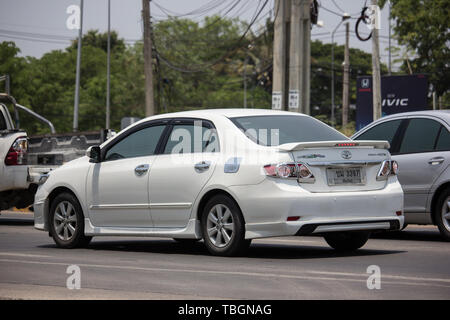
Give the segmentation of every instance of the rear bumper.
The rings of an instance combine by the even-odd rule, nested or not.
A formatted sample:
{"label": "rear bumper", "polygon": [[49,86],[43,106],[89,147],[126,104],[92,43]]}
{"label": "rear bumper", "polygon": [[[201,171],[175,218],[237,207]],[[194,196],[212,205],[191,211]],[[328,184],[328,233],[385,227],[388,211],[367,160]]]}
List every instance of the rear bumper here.
{"label": "rear bumper", "polygon": [[404,220],[403,216],[380,220],[379,218],[367,219],[342,219],[338,221],[331,219],[327,221],[323,218],[321,223],[309,222],[299,222],[301,221],[289,222],[285,221],[283,222],[246,224],[246,231],[245,238],[249,239],[282,236],[305,236],[315,234],[323,234],[329,232],[341,232],[364,231],[368,231],[372,232],[377,231],[390,231],[399,230],[403,226]]}
{"label": "rear bumper", "polygon": [[[300,187],[295,180],[279,182],[273,179],[268,179],[257,185],[236,186],[228,187],[236,199],[243,213],[246,224],[246,239],[266,237],[304,235],[331,232],[368,230],[372,231],[381,230],[399,230],[403,225],[405,217],[396,215],[398,211],[403,211],[403,192],[395,176],[387,182],[386,187],[380,190],[348,192],[311,193]],[[287,221],[288,217],[300,217],[295,221]]]}
{"label": "rear bumper", "polygon": [[396,220],[392,220],[364,221],[342,222],[327,223],[305,224],[297,231],[296,235],[299,236],[309,235],[315,233],[335,232],[346,231],[352,231],[356,230],[360,231],[364,230],[375,231],[380,230],[384,231],[387,230],[391,231],[400,230],[400,220],[394,219]]}

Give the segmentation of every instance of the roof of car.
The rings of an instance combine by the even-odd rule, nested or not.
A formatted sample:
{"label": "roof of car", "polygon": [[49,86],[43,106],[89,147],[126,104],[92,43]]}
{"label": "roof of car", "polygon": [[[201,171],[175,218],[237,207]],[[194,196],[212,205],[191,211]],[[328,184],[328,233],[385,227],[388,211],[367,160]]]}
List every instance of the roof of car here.
{"label": "roof of car", "polygon": [[152,117],[152,119],[162,118],[185,117],[217,116],[219,115],[227,117],[253,116],[274,115],[294,115],[307,116],[301,113],[276,110],[269,109],[231,108],[224,108],[222,109],[204,109],[178,112],[161,114],[156,116]]}
{"label": "roof of car", "polygon": [[440,118],[444,120],[448,123],[450,123],[450,110],[422,110],[424,111],[419,111],[409,112],[399,113],[383,117],[379,120],[383,119],[384,120],[392,118],[401,118],[415,116],[431,116]]}

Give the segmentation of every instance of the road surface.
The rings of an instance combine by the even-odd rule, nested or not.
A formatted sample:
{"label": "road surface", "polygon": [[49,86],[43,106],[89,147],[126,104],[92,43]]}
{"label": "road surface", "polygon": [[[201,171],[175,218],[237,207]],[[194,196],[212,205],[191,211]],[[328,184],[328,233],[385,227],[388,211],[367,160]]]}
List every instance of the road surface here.
{"label": "road surface", "polygon": [[[406,231],[374,236],[363,249],[351,254],[336,253],[319,237],[294,237],[272,238],[254,241],[247,255],[243,257],[230,258],[210,256],[201,242],[191,246],[182,245],[170,239],[103,237],[94,238],[88,249],[58,249],[48,234],[33,229],[31,214],[3,212],[0,216],[0,299],[266,299],[450,299],[450,247],[448,242],[442,241],[436,228],[432,226],[409,226]],[[77,265],[80,269],[80,289],[67,289],[67,278],[72,275],[65,272],[70,265]],[[380,267],[380,289],[368,289],[367,281],[371,273],[366,273],[369,266]]]}

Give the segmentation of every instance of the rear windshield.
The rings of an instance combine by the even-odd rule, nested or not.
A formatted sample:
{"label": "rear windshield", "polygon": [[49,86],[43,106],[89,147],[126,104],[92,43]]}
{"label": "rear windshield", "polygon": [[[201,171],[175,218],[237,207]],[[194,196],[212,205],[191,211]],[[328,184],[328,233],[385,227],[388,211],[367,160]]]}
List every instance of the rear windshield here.
{"label": "rear windshield", "polygon": [[235,117],[230,119],[237,127],[244,131],[247,137],[252,140],[261,145],[270,146],[276,146],[282,144],[296,142],[331,141],[339,141],[350,140],[346,136],[336,131],[324,123],[311,117],[303,116],[275,115],[273,116],[255,116]]}

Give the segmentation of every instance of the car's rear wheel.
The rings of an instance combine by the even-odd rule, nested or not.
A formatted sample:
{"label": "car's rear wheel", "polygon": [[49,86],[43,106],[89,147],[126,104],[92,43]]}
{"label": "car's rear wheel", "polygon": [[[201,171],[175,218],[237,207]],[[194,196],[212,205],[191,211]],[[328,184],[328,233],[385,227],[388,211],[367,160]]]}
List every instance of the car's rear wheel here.
{"label": "car's rear wheel", "polygon": [[242,253],[249,247],[251,240],[245,240],[245,223],[241,211],[235,202],[227,196],[223,195],[216,195],[208,201],[204,209],[201,220],[202,232],[205,244],[209,252],[214,255],[229,256],[237,255]]}
{"label": "car's rear wheel", "polygon": [[369,238],[370,234],[369,232],[361,232],[344,232],[330,233],[325,235],[324,238],[329,245],[336,250],[341,251],[353,251],[358,249],[365,245]]}
{"label": "car's rear wheel", "polygon": [[446,241],[450,241],[450,188],[446,188],[440,195],[436,204],[436,209],[435,207],[434,214],[435,214],[434,219],[439,229],[442,236]]}
{"label": "car's rear wheel", "polygon": [[88,245],[92,238],[84,235],[84,217],[82,211],[81,206],[75,196],[69,193],[61,193],[52,201],[50,210],[49,219],[50,234],[51,234],[55,242],[59,247],[66,248],[70,248],[83,247]]}

